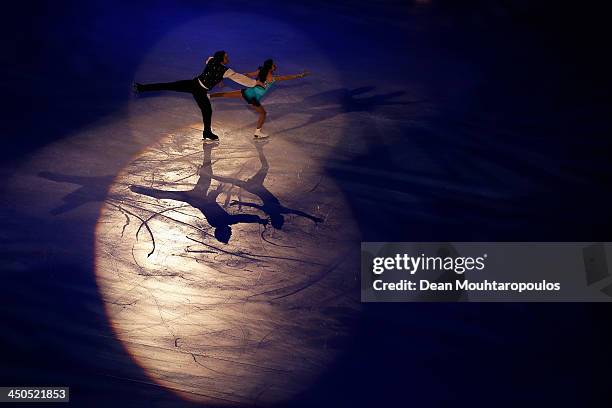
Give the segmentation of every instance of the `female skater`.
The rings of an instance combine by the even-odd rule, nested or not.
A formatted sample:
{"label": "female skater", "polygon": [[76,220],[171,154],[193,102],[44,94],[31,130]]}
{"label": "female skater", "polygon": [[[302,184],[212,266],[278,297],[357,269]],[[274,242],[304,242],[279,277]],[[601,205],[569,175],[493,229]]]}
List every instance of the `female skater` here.
{"label": "female skater", "polygon": [[277,68],[272,59],[267,59],[264,64],[256,71],[245,75],[257,79],[257,85],[245,89],[227,92],[222,92],[210,94],[211,98],[223,97],[230,98],[236,98],[243,97],[248,104],[252,105],[254,109],[258,112],[259,116],[256,129],[254,134],[254,138],[259,139],[269,137],[261,131],[263,125],[266,118],[266,111],[261,105],[260,101],[270,88],[274,82],[279,81],[288,80],[305,77],[309,73],[306,71],[300,74],[280,76],[274,76],[273,73]]}

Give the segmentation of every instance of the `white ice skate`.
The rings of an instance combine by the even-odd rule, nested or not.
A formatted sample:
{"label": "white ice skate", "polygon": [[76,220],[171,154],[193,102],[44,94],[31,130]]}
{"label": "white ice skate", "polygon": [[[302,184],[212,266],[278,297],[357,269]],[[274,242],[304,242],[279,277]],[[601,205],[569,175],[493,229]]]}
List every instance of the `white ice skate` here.
{"label": "white ice skate", "polygon": [[261,129],[256,129],[255,133],[254,134],[254,139],[263,139],[268,137],[268,135],[262,132],[261,133]]}

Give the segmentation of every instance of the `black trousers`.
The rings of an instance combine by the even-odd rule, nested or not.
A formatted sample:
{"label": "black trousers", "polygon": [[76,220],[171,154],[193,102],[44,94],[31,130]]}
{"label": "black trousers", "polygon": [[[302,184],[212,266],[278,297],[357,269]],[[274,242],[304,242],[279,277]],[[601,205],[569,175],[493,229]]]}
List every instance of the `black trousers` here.
{"label": "black trousers", "polygon": [[212,108],[210,101],[207,96],[207,90],[202,87],[196,78],[189,80],[181,80],[173,82],[144,84],[139,86],[139,92],[158,91],[171,91],[191,93],[202,113],[204,128],[204,132],[211,132]]}

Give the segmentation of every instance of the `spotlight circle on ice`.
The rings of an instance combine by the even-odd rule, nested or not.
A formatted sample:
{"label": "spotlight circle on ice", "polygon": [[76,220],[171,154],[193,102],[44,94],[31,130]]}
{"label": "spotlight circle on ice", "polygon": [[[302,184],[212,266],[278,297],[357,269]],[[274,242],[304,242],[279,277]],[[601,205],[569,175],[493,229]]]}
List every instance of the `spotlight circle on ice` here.
{"label": "spotlight circle on ice", "polygon": [[[110,187],[96,227],[96,272],[98,285],[113,330],[131,356],[152,380],[188,400],[218,405],[266,405],[287,400],[306,390],[337,356],[336,346],[350,335],[345,319],[358,311],[357,285],[358,233],[349,209],[337,185],[323,172],[324,159],[343,134],[342,115],[325,123],[313,122],[303,100],[341,85],[333,67],[306,37],[285,24],[258,15],[218,14],[195,20],[169,34],[147,56],[137,74],[140,78],[165,80],[197,73],[207,53],[222,47],[228,51],[233,68],[256,68],[263,58],[273,55],[280,68],[298,72],[306,64],[320,77],[288,92],[272,93],[268,99],[272,120],[269,141],[252,141],[252,114],[243,107],[214,103],[213,126],[222,143],[202,142],[199,112],[193,101],[179,94],[133,100],[128,110],[132,137],[150,138],[150,143],[121,170]],[[253,29],[242,22],[257,19],[262,42],[249,42]],[[163,123],[165,131],[155,133],[152,123]],[[317,144],[306,143],[315,135]]]}

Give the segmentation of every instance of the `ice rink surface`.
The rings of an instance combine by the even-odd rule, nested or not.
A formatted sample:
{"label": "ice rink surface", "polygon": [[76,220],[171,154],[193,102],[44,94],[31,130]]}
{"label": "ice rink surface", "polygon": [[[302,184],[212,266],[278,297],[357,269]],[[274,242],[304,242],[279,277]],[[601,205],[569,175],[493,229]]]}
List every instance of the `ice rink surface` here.
{"label": "ice rink surface", "polygon": [[[608,99],[546,41],[493,6],[463,10],[406,5],[401,2],[257,5],[240,1],[212,7],[183,1],[176,5],[73,4],[62,11],[45,4],[36,29],[11,43],[20,63],[5,79],[12,102],[5,110],[11,143],[2,166],[1,239],[3,286],[2,382],[25,384],[71,385],[74,404],[81,406],[192,406],[275,405],[329,406],[413,403],[440,405],[470,394],[476,406],[488,406],[504,388],[514,387],[507,404],[544,400],[554,389],[559,400],[572,401],[563,390],[586,365],[606,365],[610,356],[596,348],[606,340],[600,319],[605,310],[583,305],[376,305],[359,305],[359,241],[589,240],[609,238],[610,177]],[[228,50],[232,69],[251,72],[267,58],[275,58],[279,75],[311,71],[307,78],[275,84],[263,103],[268,112],[267,141],[252,140],[256,117],[242,100],[213,100],[213,127],[221,142],[201,142],[201,115],[190,95],[166,93],[131,95],[131,83],[189,79],[200,73],[204,59],[218,49]],[[576,386],[584,395],[593,392],[598,380],[590,377]],[[496,376],[485,375],[500,365],[508,369]],[[225,90],[239,87],[227,80]]]}

